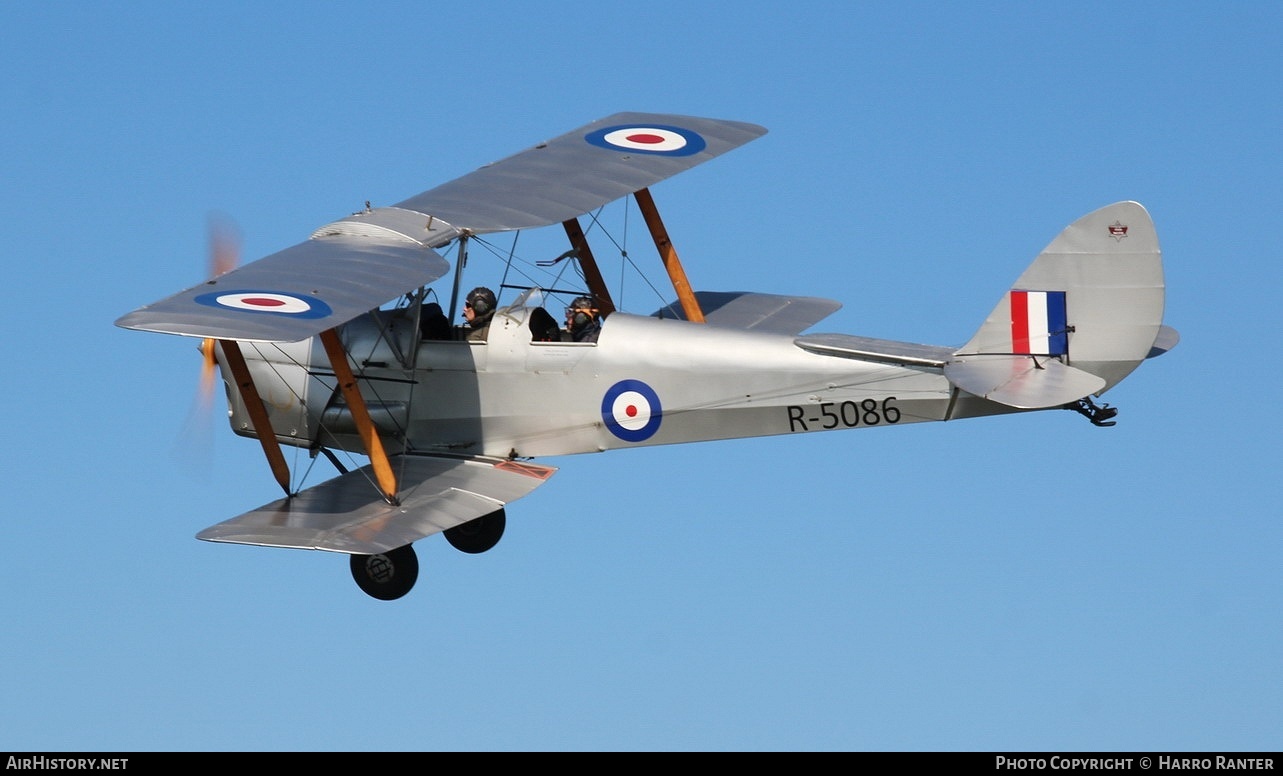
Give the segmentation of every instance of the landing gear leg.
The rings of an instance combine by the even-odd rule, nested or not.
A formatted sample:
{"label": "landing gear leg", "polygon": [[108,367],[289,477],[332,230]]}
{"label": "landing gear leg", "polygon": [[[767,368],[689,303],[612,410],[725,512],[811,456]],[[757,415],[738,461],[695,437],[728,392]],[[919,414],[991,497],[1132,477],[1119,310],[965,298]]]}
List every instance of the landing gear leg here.
{"label": "landing gear leg", "polygon": [[1116,425],[1116,421],[1110,420],[1118,414],[1117,408],[1112,408],[1108,404],[1096,405],[1088,396],[1076,402],[1064,405],[1063,409],[1071,409],[1087,417],[1093,425],[1100,427],[1110,427]]}
{"label": "landing gear leg", "polygon": [[370,555],[350,555],[351,573],[358,586],[368,595],[381,600],[395,600],[407,594],[413,587],[417,579],[419,567],[416,552],[408,544],[382,554]]}

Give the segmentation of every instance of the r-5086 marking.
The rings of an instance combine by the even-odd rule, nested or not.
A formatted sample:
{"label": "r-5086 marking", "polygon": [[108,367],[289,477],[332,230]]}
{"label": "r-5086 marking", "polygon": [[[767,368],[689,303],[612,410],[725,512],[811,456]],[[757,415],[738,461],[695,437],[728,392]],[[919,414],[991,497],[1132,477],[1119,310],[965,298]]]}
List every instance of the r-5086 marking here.
{"label": "r-5086 marking", "polygon": [[787,406],[790,432],[834,429],[897,423],[901,418],[901,412],[893,403],[897,398],[893,396],[879,401],[871,397],[860,401],[824,402],[810,408],[819,411],[817,415],[807,416],[805,407],[796,405]]}

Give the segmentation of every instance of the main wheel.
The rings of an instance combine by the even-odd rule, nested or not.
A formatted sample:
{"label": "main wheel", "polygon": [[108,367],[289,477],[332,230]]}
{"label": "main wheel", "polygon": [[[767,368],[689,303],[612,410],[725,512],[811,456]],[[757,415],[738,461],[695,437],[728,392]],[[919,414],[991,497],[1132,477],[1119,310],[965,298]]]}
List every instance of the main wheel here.
{"label": "main wheel", "polygon": [[504,508],[446,530],[444,533],[447,540],[453,547],[465,553],[476,554],[484,552],[494,547],[503,535],[506,524],[506,516]]}
{"label": "main wheel", "polygon": [[358,586],[371,597],[382,600],[395,600],[407,594],[413,587],[417,579],[419,567],[417,556],[412,546],[408,544],[383,554],[367,555],[350,555],[350,563],[351,573]]}

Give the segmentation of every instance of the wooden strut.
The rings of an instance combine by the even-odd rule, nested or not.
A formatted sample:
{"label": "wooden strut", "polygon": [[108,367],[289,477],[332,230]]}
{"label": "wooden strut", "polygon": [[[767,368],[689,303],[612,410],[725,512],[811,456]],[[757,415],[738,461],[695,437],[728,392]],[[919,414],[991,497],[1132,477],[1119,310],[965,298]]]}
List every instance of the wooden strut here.
{"label": "wooden strut", "polygon": [[606,284],[600,272],[585,235],[577,219],[571,219],[563,222],[566,233],[572,246],[575,250],[578,261],[584,272],[586,282],[600,313],[603,318],[614,312],[616,309]]}
{"label": "wooden strut", "polygon": [[237,342],[230,340],[219,340],[223,350],[225,360],[232,374],[275,478],[288,496],[290,495],[290,473],[279,443],[274,432],[265,406],[254,385],[245,360]]}
{"label": "wooden strut", "polygon": [[371,419],[344,350],[335,329],[328,329],[319,334],[345,399],[371,462],[378,485],[389,504],[397,504],[397,485],[395,476],[379,436]]}
{"label": "wooden strut", "polygon": [[633,194],[640,209],[664,264],[684,312],[688,321],[703,323],[705,318],[685,274],[684,270],[674,249],[648,189],[644,187]]}

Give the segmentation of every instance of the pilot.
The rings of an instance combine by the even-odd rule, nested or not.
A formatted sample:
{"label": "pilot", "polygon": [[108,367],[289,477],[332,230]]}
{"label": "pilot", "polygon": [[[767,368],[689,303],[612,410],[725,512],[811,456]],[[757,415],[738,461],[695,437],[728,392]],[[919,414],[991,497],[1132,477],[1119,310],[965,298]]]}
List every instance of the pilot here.
{"label": "pilot", "polygon": [[497,305],[497,300],[493,291],[485,286],[475,288],[466,296],[463,314],[469,328],[466,339],[472,341],[486,341],[488,334],[488,330]]}
{"label": "pilot", "polygon": [[592,298],[588,296],[581,296],[574,299],[566,309],[566,325],[571,341],[578,342],[596,342],[600,333],[601,323],[600,311],[596,306]]}

